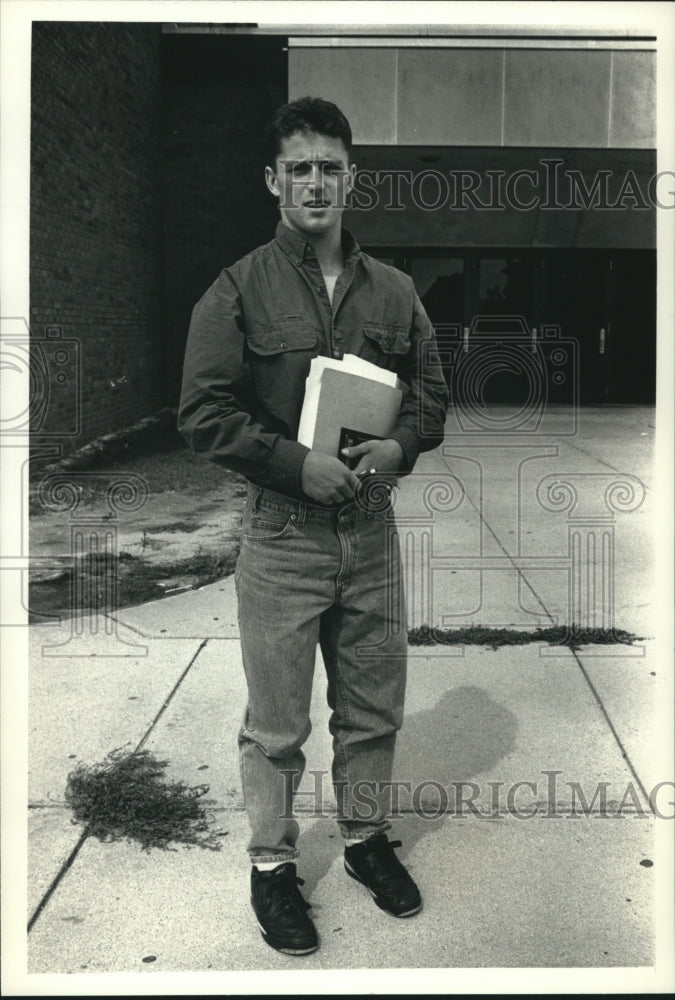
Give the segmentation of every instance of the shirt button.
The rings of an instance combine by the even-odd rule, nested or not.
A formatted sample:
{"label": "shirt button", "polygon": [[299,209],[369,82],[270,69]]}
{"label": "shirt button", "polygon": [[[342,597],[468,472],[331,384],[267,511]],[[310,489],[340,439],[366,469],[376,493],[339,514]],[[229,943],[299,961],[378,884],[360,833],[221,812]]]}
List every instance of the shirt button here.
{"label": "shirt button", "polygon": [[279,344],[280,349],[285,350],[287,347],[288,346],[286,341],[281,341]]}

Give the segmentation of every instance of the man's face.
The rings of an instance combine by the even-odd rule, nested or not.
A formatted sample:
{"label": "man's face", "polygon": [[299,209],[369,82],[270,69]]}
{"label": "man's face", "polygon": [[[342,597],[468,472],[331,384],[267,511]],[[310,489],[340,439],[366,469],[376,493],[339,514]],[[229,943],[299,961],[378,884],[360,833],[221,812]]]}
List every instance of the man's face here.
{"label": "man's face", "polygon": [[352,189],[356,167],[349,164],[349,157],[342,140],[313,132],[296,132],[282,140],[281,149],[274,169],[268,166],[265,172],[267,186],[272,193],[280,199],[281,218],[285,225],[307,237],[323,235],[340,226],[348,192]]}

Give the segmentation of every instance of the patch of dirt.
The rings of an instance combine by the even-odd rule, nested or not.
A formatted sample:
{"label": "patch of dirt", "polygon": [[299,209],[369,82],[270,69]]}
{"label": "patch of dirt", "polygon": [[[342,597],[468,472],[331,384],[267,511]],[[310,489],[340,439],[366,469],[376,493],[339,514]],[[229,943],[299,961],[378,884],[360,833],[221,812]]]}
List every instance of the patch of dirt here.
{"label": "patch of dirt", "polygon": [[[240,521],[246,490],[244,478],[193,456],[174,433],[159,441],[155,433],[150,442],[160,449],[144,455],[137,439],[131,456],[118,446],[107,461],[103,451],[92,467],[62,465],[43,470],[32,482],[29,502],[31,567],[29,575],[29,621],[38,621],[57,614],[64,616],[88,609],[114,610],[205,585],[232,574],[238,553]],[[125,509],[124,483],[133,482],[138,499]],[[110,501],[116,488],[123,502]]]}

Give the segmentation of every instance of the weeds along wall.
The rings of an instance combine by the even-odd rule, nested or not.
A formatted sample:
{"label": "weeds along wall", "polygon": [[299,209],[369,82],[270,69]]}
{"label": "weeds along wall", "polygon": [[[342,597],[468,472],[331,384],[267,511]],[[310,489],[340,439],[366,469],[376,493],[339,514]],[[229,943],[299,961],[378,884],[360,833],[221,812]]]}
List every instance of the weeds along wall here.
{"label": "weeds along wall", "polygon": [[[162,272],[160,26],[140,24],[34,22],[32,47],[30,328],[43,376],[35,391],[50,398],[37,400],[33,434],[59,444],[64,455],[95,437],[152,414],[165,400]],[[59,339],[65,346],[61,371],[53,360]]]}

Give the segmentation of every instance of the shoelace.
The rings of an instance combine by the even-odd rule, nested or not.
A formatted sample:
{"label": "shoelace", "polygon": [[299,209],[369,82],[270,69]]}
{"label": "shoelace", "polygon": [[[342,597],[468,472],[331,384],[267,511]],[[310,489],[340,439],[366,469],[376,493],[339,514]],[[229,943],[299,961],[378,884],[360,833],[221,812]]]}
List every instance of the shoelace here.
{"label": "shoelace", "polygon": [[279,914],[283,912],[293,912],[302,907],[307,911],[312,906],[302,897],[297,889],[297,885],[305,885],[304,879],[288,874],[284,874],[265,879],[264,884],[269,905],[275,908]]}
{"label": "shoelace", "polygon": [[397,881],[405,876],[405,871],[399,860],[393,853],[394,848],[402,846],[402,841],[392,841],[373,839],[369,845],[369,851],[364,855],[364,859],[372,870],[382,879]]}

